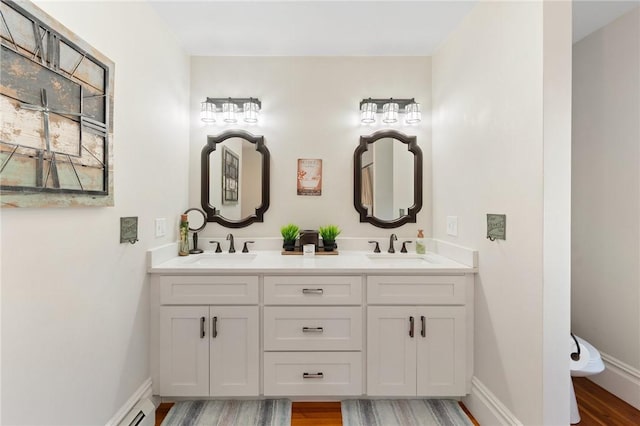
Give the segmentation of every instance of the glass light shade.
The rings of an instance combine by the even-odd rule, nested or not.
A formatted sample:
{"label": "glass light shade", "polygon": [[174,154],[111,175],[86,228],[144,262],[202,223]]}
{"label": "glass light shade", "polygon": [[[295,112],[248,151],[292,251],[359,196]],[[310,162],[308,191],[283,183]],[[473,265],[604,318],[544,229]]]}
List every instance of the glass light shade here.
{"label": "glass light shade", "polygon": [[237,121],[236,113],[238,108],[236,104],[230,102],[226,102],[222,104],[222,118],[225,123],[236,123]]}
{"label": "glass light shade", "polygon": [[259,108],[258,104],[254,102],[246,102],[243,104],[244,116],[244,121],[247,123],[258,123]]}
{"label": "glass light shade", "polygon": [[375,123],[376,119],[377,105],[372,102],[367,102],[362,104],[361,109],[361,123],[366,124],[370,124]]}
{"label": "glass light shade", "polygon": [[398,122],[398,118],[399,104],[392,102],[390,102],[383,105],[383,116],[382,120],[384,123],[391,124]]}
{"label": "glass light shade", "polygon": [[208,102],[206,101],[201,103],[201,110],[200,117],[202,122],[209,123],[215,123],[215,117],[216,107],[214,103]]}
{"label": "glass light shade", "polygon": [[421,111],[420,104],[416,103],[411,103],[406,106],[406,114],[405,119],[406,123],[411,124],[415,124],[421,122]]}

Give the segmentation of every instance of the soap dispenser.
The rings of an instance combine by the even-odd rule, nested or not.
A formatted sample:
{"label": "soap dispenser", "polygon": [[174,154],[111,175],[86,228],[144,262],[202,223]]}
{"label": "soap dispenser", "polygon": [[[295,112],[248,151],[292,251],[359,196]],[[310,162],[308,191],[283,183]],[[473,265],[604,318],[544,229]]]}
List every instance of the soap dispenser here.
{"label": "soap dispenser", "polygon": [[425,254],[426,252],[426,248],[424,240],[423,230],[419,228],[415,245],[417,255],[418,254]]}

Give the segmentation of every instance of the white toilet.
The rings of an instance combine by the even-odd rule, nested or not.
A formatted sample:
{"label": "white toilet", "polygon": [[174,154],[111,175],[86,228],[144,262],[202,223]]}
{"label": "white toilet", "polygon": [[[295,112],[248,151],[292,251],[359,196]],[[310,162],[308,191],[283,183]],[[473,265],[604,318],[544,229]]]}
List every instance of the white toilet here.
{"label": "white toilet", "polygon": [[[590,343],[579,337],[572,335],[570,338],[570,374],[574,377],[582,377],[594,375],[602,372],[605,368],[599,352]],[[570,424],[576,424],[580,422],[580,417],[577,405],[573,384],[571,381],[570,386]],[[575,345],[577,341],[579,346]]]}

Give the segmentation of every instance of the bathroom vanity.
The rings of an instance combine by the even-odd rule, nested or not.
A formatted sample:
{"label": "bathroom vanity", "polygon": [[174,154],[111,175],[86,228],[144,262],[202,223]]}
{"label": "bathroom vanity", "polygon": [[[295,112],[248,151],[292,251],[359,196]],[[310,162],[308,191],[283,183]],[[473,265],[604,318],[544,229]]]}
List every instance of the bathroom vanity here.
{"label": "bathroom vanity", "polygon": [[347,250],[336,256],[282,256],[278,250],[249,253],[205,253],[181,258],[151,253],[151,363],[154,394],[166,397],[287,397],[294,399],[339,399],[358,396],[421,397],[457,397],[469,393],[473,366],[473,306],[474,276],[477,270],[474,252],[462,253],[465,263],[437,254],[374,254]]}

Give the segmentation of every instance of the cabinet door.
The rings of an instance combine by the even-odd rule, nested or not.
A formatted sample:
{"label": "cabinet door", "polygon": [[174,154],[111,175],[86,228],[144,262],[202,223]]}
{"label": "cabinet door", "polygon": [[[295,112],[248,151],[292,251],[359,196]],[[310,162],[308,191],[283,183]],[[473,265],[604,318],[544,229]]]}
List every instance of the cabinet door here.
{"label": "cabinet door", "polygon": [[211,383],[211,396],[255,396],[259,394],[259,363],[258,306],[212,306],[210,311],[211,331],[210,345],[211,351]]}
{"label": "cabinet door", "polygon": [[422,396],[457,396],[465,394],[466,361],[465,308],[461,306],[443,306],[439,307],[419,307],[416,322],[417,358],[417,395]]}
{"label": "cabinet door", "polygon": [[402,396],[416,396],[416,340],[418,336],[414,328],[413,338],[410,335],[410,318],[413,317],[416,328],[418,323],[415,317],[415,307],[368,307],[367,342],[367,395]]}
{"label": "cabinet door", "polygon": [[160,394],[166,396],[205,396],[209,394],[209,337],[206,325],[208,324],[209,306],[162,306],[160,310]]}

